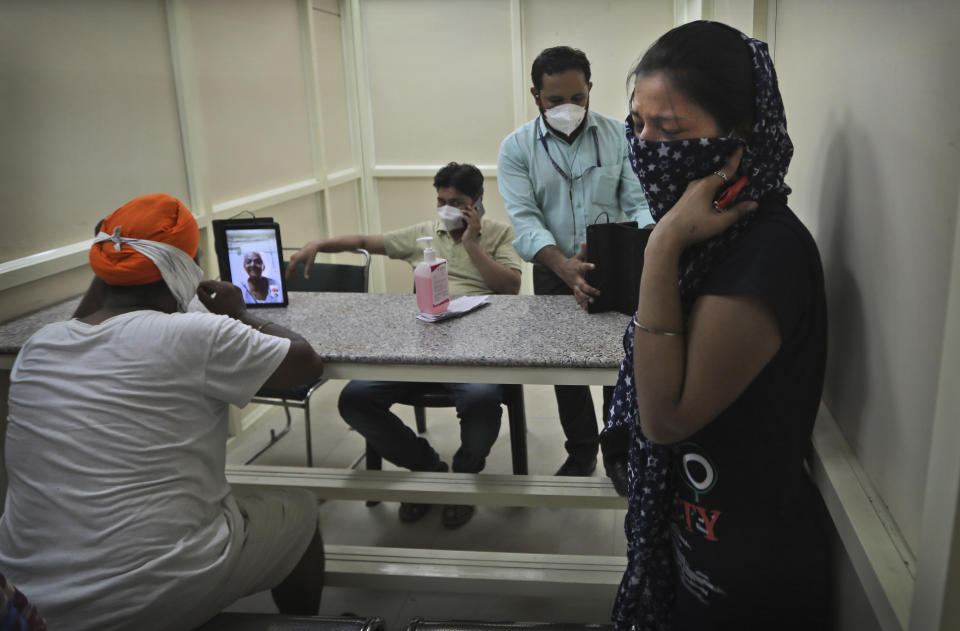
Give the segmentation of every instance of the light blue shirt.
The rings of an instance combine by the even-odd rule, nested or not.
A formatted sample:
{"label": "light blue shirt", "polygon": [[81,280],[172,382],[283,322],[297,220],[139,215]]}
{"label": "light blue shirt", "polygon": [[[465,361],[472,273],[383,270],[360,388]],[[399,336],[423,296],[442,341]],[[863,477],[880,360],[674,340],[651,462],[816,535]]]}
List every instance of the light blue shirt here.
{"label": "light blue shirt", "polygon": [[[588,110],[586,124],[573,143],[568,144],[548,129],[539,116],[511,133],[500,146],[497,174],[498,186],[516,235],[513,245],[523,259],[529,261],[545,246],[554,245],[568,258],[577,254],[586,238],[586,226],[596,222],[637,221],[640,227],[653,223],[640,184],[630,165],[623,122]],[[547,155],[541,136],[549,150]],[[557,167],[568,176],[561,175]]]}

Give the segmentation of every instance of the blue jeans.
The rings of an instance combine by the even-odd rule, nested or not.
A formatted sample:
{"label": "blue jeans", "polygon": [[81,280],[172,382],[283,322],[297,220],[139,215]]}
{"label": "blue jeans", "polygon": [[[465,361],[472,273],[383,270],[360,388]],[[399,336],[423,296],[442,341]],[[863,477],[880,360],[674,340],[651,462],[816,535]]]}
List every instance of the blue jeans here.
{"label": "blue jeans", "polygon": [[428,442],[390,411],[390,407],[413,389],[442,387],[454,401],[460,423],[461,445],[453,458],[452,471],[476,473],[484,468],[486,458],[499,433],[502,413],[500,384],[423,384],[406,382],[350,381],[341,392],[338,407],[341,415],[346,422],[360,433],[381,456],[395,465],[416,471],[430,471],[439,469],[440,457]]}

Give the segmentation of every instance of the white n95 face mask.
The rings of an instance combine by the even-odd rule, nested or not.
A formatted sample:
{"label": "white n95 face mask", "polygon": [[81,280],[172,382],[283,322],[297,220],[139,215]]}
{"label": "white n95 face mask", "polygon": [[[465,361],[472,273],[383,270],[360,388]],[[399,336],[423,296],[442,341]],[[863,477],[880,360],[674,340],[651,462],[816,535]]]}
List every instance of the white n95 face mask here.
{"label": "white n95 face mask", "polygon": [[445,230],[449,232],[460,229],[465,228],[466,223],[462,216],[461,210],[455,207],[448,205],[444,205],[437,209],[438,215],[443,225]]}
{"label": "white n95 face mask", "polygon": [[582,122],[586,113],[586,109],[578,105],[567,103],[547,109],[544,114],[549,125],[554,129],[565,135],[570,135]]}

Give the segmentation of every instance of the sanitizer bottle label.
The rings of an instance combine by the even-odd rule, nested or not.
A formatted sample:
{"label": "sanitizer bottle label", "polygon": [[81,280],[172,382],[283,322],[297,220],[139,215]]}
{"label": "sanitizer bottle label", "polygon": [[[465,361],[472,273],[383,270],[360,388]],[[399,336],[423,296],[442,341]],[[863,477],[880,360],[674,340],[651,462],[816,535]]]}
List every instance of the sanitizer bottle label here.
{"label": "sanitizer bottle label", "polygon": [[446,262],[441,262],[431,267],[432,303],[435,306],[449,299],[448,276],[446,269]]}

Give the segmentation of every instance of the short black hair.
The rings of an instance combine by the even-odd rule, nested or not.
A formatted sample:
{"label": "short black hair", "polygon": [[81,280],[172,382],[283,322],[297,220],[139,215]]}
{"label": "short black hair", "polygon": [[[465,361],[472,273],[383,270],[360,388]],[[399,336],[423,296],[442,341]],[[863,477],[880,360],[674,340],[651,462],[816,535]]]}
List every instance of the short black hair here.
{"label": "short black hair", "polygon": [[748,46],[738,31],[722,23],[705,21],[695,21],[675,28],[662,35],[646,52],[631,73],[634,82],[640,77],[663,72],[669,79],[675,88],[696,103],[714,118],[725,135],[732,130],[748,136],[752,130],[755,106],[752,58]]}
{"label": "short black hair", "polygon": [[589,83],[591,78],[590,63],[585,55],[581,50],[565,46],[557,46],[545,49],[537,56],[532,65],[531,76],[534,87],[539,91],[543,86],[543,74],[552,75],[569,70],[579,70],[585,75],[585,82]]}
{"label": "short black hair", "polygon": [[472,198],[477,197],[483,193],[483,175],[477,167],[471,164],[464,163],[450,162],[439,170],[434,178],[433,184],[436,189],[448,187],[452,187]]}

